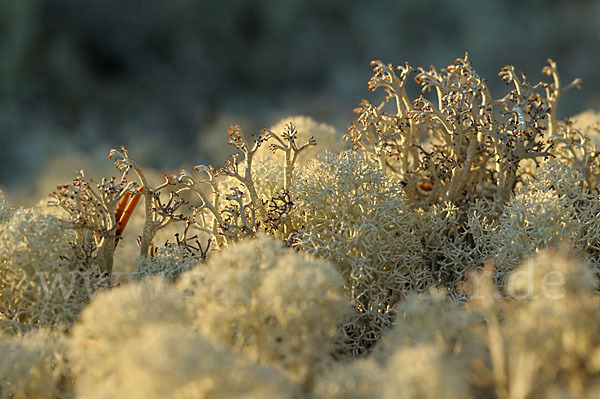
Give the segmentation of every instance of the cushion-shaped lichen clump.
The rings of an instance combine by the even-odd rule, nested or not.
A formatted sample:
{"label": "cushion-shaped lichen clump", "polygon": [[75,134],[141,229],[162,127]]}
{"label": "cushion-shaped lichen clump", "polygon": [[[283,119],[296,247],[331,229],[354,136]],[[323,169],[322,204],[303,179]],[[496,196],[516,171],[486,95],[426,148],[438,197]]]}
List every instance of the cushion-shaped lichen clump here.
{"label": "cushion-shaped lichen clump", "polygon": [[[508,65],[499,76],[513,87],[503,98],[492,98],[485,83],[465,57],[442,71],[395,67],[376,61],[369,89],[385,88],[387,97],[380,107],[363,100],[347,137],[355,148],[346,152],[333,128],[306,117],[288,118],[256,135],[246,135],[238,125],[227,131],[235,152],[220,169],[204,164],[168,176],[156,187],[124,148],[111,151],[122,176],[96,183],[80,172],[72,184],[59,187],[53,198],[71,216],[67,221],[39,209],[15,209],[0,196],[0,397],[97,398],[227,398],[231,397],[336,398],[459,397],[463,398],[596,397],[600,391],[600,316],[597,296],[600,255],[599,149],[584,135],[598,128],[555,119],[558,97],[580,81],[561,87],[553,61],[542,71],[555,81],[534,85]],[[141,232],[139,257],[133,278],[117,280],[111,271],[117,242],[131,239],[122,235],[127,218],[143,198],[145,217],[129,225],[131,236]],[[406,86],[412,73],[423,94],[411,101]]]}
{"label": "cushion-shaped lichen clump", "polygon": [[0,225],[0,327],[15,332],[48,326],[61,325],[66,328],[76,320],[80,311],[98,288],[107,284],[106,278],[91,265],[80,264],[79,250],[72,245],[73,235],[58,218],[34,209],[19,209],[14,212],[8,221]]}
{"label": "cushion-shaped lichen clump", "polygon": [[38,329],[19,336],[12,335],[8,336],[0,332],[0,378],[0,398],[26,399],[30,398],[49,399],[66,399],[72,397],[72,391],[69,385],[65,383],[71,376],[66,354],[66,346],[64,337],[58,333],[45,329]]}
{"label": "cushion-shaped lichen clump", "polygon": [[181,294],[170,284],[157,277],[114,289],[98,295],[82,315],[81,322],[76,325],[69,340],[71,362],[78,377],[75,384],[75,392],[81,397],[108,398],[136,398],[159,397],[188,398],[204,397],[210,398],[240,397],[244,395],[259,397],[291,397],[292,385],[280,373],[267,367],[258,366],[237,356],[223,345],[213,344],[204,336],[192,328],[192,319]]}
{"label": "cushion-shaped lichen clump", "polygon": [[538,171],[537,179],[517,190],[514,196],[506,205],[498,221],[498,228],[490,235],[494,244],[493,254],[497,271],[496,277],[498,286],[502,288],[505,284],[507,275],[523,261],[542,249],[563,246],[574,247],[587,252],[597,274],[599,274],[598,265],[598,253],[600,241],[600,227],[596,221],[600,213],[600,202],[597,195],[584,191],[584,179],[578,171],[559,163],[549,162]]}
{"label": "cushion-shaped lichen clump", "polygon": [[177,279],[182,272],[192,269],[200,260],[195,257],[181,245],[173,244],[168,244],[163,247],[158,249],[149,257],[140,258],[138,263],[136,272],[132,275],[135,280],[143,280],[152,276],[161,276],[173,280]]}
{"label": "cushion-shaped lichen clump", "polygon": [[344,288],[356,310],[355,314],[343,325],[347,349],[355,354],[362,353],[378,339],[382,329],[391,325],[394,305],[411,290],[422,291],[432,284],[434,279],[425,268],[420,256],[421,244],[419,239],[414,233],[414,216],[405,202],[400,183],[386,176],[378,166],[365,160],[356,152],[343,152],[339,154],[324,153],[303,169],[294,192],[299,210],[293,224],[299,229],[295,239],[295,246],[304,251],[335,262],[344,278]]}
{"label": "cushion-shaped lichen clump", "polygon": [[177,285],[179,290],[185,293],[198,329],[213,342],[226,345],[250,359],[279,369],[299,384],[308,387],[314,377],[332,359],[331,354],[335,348],[335,337],[339,319],[349,311],[349,305],[342,293],[342,278],[331,263],[286,248],[279,242],[267,236],[261,236],[256,239],[243,241],[225,251],[214,255],[206,264],[183,274]]}

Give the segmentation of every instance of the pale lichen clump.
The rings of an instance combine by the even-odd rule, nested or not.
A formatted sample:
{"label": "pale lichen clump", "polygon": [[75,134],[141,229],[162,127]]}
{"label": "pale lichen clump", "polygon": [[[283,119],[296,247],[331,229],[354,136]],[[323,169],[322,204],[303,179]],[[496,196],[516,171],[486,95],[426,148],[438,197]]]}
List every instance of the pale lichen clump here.
{"label": "pale lichen clump", "polygon": [[[369,90],[374,91],[381,87],[386,91],[386,101],[377,107],[364,99],[356,111],[359,115],[357,121],[352,124],[346,137],[359,150],[378,163],[382,169],[401,178],[406,184],[406,193],[411,203],[419,207],[425,207],[438,202],[449,202],[457,204],[474,197],[489,197],[499,201],[508,200],[516,184],[520,181],[524,170],[518,168],[521,162],[529,160],[535,163],[550,156],[551,144],[547,137],[555,134],[557,122],[556,117],[558,99],[566,90],[581,85],[578,79],[561,88],[555,63],[551,59],[542,72],[554,79],[552,83],[532,85],[522,72],[516,72],[513,66],[506,65],[498,75],[514,88],[501,99],[492,98],[484,79],[480,77],[470,63],[467,55],[439,72],[432,66],[428,71],[422,68],[414,69],[407,64],[397,67],[377,61],[372,62],[374,74],[369,82]],[[412,72],[416,72],[415,81],[421,88],[422,95],[412,101],[408,96],[407,85]],[[430,100],[425,94],[434,90],[436,97]],[[389,103],[392,112],[385,111]]]}
{"label": "pale lichen clump", "polygon": [[420,238],[422,246],[421,256],[424,267],[422,275],[418,276],[424,282],[417,292],[431,286],[443,287],[450,298],[461,301],[465,300],[465,295],[460,291],[460,286],[466,278],[467,272],[479,266],[483,257],[473,250],[471,230],[463,225],[463,214],[458,207],[450,203],[432,205],[427,209],[414,210],[415,235]]}
{"label": "pale lichen clump", "polygon": [[382,330],[390,326],[393,319],[393,306],[411,291],[422,291],[432,284],[435,280],[425,268],[420,253],[422,248],[419,237],[415,235],[414,215],[405,202],[400,184],[385,176],[382,170],[372,163],[363,159],[361,155],[351,152],[344,152],[339,155],[325,153],[303,168],[294,193],[299,211],[292,222],[298,231],[294,238],[294,246],[309,253],[335,262],[345,280],[344,288],[356,310],[354,316],[345,322],[344,327],[346,350],[355,355],[363,353],[378,340]]}
{"label": "pale lichen clump", "polygon": [[374,358],[360,358],[348,363],[337,363],[318,377],[313,393],[315,399],[366,399],[381,398],[386,379],[382,366]]}
{"label": "pale lichen clump", "polygon": [[412,294],[396,307],[398,316],[392,329],[385,334],[374,350],[372,355],[381,362],[387,361],[393,351],[399,348],[406,348],[421,344],[440,344],[441,352],[444,356],[468,358],[479,350],[469,331],[475,321],[472,316],[463,310],[460,304],[445,297],[445,292],[434,289],[426,293],[418,294]]}
{"label": "pale lichen clump", "polygon": [[600,322],[599,301],[594,292],[598,285],[598,278],[593,273],[590,265],[576,254],[565,248],[558,250],[545,250],[534,258],[526,261],[510,275],[505,291],[510,299],[504,300],[494,288],[490,277],[493,272],[484,273],[477,278],[477,293],[472,302],[472,310],[486,317],[486,328],[479,330],[489,349],[490,358],[487,385],[494,390],[498,398],[529,397],[573,398],[578,397],[596,397],[600,392],[600,335],[596,329]]}
{"label": "pale lichen clump", "polygon": [[485,358],[485,348],[482,341],[473,334],[474,318],[462,309],[454,302],[445,300],[443,292],[424,294],[413,294],[397,306],[398,317],[392,330],[386,333],[368,358],[356,359],[350,363],[342,363],[323,374],[316,385],[315,392],[317,398],[354,398],[358,399],[377,398],[391,399],[408,397],[429,398],[449,397],[464,398],[476,397],[471,376],[477,373],[478,361]]}
{"label": "pale lichen clump", "polygon": [[35,328],[58,325],[68,327],[76,320],[80,311],[89,301],[97,289],[108,284],[107,278],[101,271],[91,265],[85,265],[82,260],[86,257],[81,253],[84,249],[76,247],[73,242],[76,235],[57,218],[34,209],[18,209],[0,229],[0,328],[14,332],[25,331]]}
{"label": "pale lichen clump", "polygon": [[82,397],[97,397],[114,398],[119,396],[122,389],[132,383],[120,372],[123,361],[122,354],[128,346],[139,345],[142,332],[147,328],[158,328],[163,325],[175,327],[187,326],[191,324],[189,314],[178,293],[168,285],[157,279],[151,279],[135,284],[133,283],[98,294],[82,313],[80,320],[72,329],[69,339],[69,356],[76,379],[76,393]]}
{"label": "pale lichen clump", "polygon": [[170,280],[174,280],[178,278],[180,274],[195,267],[201,260],[189,252],[183,245],[172,244],[168,244],[163,247],[156,249],[152,255],[148,257],[143,257],[139,259],[135,273],[133,274],[133,278],[137,280],[143,280],[153,276],[161,276]]}
{"label": "pale lichen clump", "polygon": [[274,398],[291,399],[295,397],[295,389],[288,379],[274,369],[254,364],[237,355],[230,349],[223,346],[215,346],[200,333],[172,326],[159,326],[155,328],[147,328],[142,330],[139,337],[141,344],[127,345],[119,356],[122,362],[119,371],[127,382],[120,390],[118,398],[144,399],[149,397],[183,399],[208,398]]}
{"label": "pale lichen clump", "polygon": [[384,398],[405,397],[418,397],[429,398],[448,397],[467,398],[472,397],[470,375],[477,372],[478,363],[485,351],[483,344],[473,335],[472,330],[476,320],[456,303],[446,299],[443,291],[434,291],[427,294],[412,295],[397,306],[398,317],[393,328],[374,350],[373,356],[382,363],[387,377],[384,386]]}
{"label": "pale lichen clump", "polygon": [[79,397],[109,398],[143,398],[154,397],[193,398],[199,397],[216,398],[252,396],[292,398],[293,388],[289,381],[275,370],[255,365],[235,355],[230,349],[214,345],[193,328],[191,315],[185,305],[183,297],[173,286],[161,279],[154,278],[139,283],[121,287],[98,295],[82,315],[81,322],[74,327],[70,339],[70,358],[76,378],[75,390]]}
{"label": "pale lichen clump", "polygon": [[578,171],[562,164],[549,162],[540,169],[536,180],[532,180],[522,187],[506,205],[503,214],[498,220],[498,225],[491,238],[495,246],[492,253],[495,260],[497,271],[497,285],[502,288],[506,281],[507,275],[525,259],[542,249],[562,245],[571,246],[588,252],[595,266],[596,274],[600,273],[598,269],[598,255],[600,248],[600,228],[597,221],[600,214],[600,202],[595,194],[587,193],[583,187],[585,180]]}
{"label": "pale lichen clump", "polygon": [[449,358],[444,355],[444,346],[434,343],[430,343],[404,347],[396,350],[387,362],[386,371],[387,380],[383,390],[383,399],[403,398],[427,398],[432,399],[445,397],[469,399],[473,397],[470,392],[470,387],[465,377],[468,371],[463,361],[453,358]]}
{"label": "pale lichen clump", "polygon": [[[393,399],[400,397],[520,398],[600,397],[600,305],[598,297],[600,269],[600,150],[586,134],[597,134],[598,114],[583,115],[573,122],[556,120],[558,97],[580,81],[561,87],[553,61],[542,71],[554,81],[534,85],[508,65],[498,75],[513,88],[503,97],[495,100],[466,57],[443,70],[391,66],[375,61],[369,89],[385,88],[387,99],[380,107],[363,100],[347,136],[356,151],[344,151],[333,128],[306,117],[292,117],[250,136],[234,125],[228,129],[228,143],[236,149],[220,169],[204,164],[166,176],[155,186],[124,147],[110,151],[121,176],[94,181],[79,171],[72,183],[58,187],[53,202],[69,214],[12,208],[0,193],[0,398],[239,398],[243,397]],[[133,281],[110,287],[115,249],[136,206],[143,198],[145,214],[129,225],[131,234],[139,235],[139,257],[127,261],[138,266]],[[423,95],[411,101],[405,86],[412,71]]]}
{"label": "pale lichen clump", "polygon": [[71,376],[65,353],[66,351],[64,337],[59,333],[43,329],[33,331],[21,336],[5,336],[0,332],[0,378],[0,398],[23,399],[37,398],[42,399],[62,399],[73,398],[72,386],[69,381]]}
{"label": "pale lichen clump", "polygon": [[495,234],[498,228],[498,219],[501,214],[503,209],[495,201],[481,198],[472,203],[464,216],[464,227],[468,233],[470,239],[472,240],[469,248],[471,256],[478,261],[478,267],[482,266],[484,261],[491,257],[497,249],[498,245]]}
{"label": "pale lichen clump", "polygon": [[256,239],[243,241],[215,255],[203,266],[182,274],[177,286],[183,292],[189,295],[188,302],[193,313],[196,327],[214,343],[227,345],[250,360],[276,368],[286,374],[304,390],[310,389],[313,379],[332,359],[331,354],[334,350],[335,336],[340,319],[349,311],[350,306],[341,291],[342,281],[341,276],[330,263],[296,252],[267,236],[260,236]]}

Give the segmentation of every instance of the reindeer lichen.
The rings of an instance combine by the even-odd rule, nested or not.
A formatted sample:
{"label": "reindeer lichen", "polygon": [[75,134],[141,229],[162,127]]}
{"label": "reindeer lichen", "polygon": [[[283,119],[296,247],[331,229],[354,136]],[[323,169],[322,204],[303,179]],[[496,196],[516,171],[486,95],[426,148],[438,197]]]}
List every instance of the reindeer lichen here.
{"label": "reindeer lichen", "polygon": [[[346,137],[355,148],[344,152],[333,128],[304,117],[292,117],[250,136],[235,124],[228,129],[228,140],[235,152],[220,166],[200,165],[155,179],[156,174],[138,164],[124,146],[110,151],[119,175],[95,181],[81,171],[53,194],[54,213],[36,209],[14,209],[0,196],[0,397],[96,398],[201,397],[354,398],[443,397],[478,398],[599,397],[600,389],[599,278],[600,274],[600,180],[597,114],[559,122],[557,115],[559,97],[581,81],[562,86],[553,61],[543,71],[551,82],[533,84],[512,66],[504,66],[499,75],[511,88],[505,96],[495,99],[466,56],[443,70],[396,67],[375,61],[369,90],[384,88],[387,95],[380,107],[363,100]],[[113,271],[126,256],[138,268],[130,280]],[[139,257],[132,255],[129,232],[138,235]],[[411,74],[422,94],[411,98]],[[143,202],[144,212],[133,215],[137,204]]]}
{"label": "reindeer lichen", "polygon": [[189,295],[188,300],[197,328],[214,343],[227,345],[251,360],[279,369],[305,390],[311,386],[314,378],[331,360],[330,354],[335,348],[335,336],[339,319],[349,312],[350,306],[341,293],[342,278],[331,263],[286,248],[279,242],[265,235],[260,235],[255,239],[242,241],[215,255],[202,267],[183,273],[177,285],[179,290]]}
{"label": "reindeer lichen", "polygon": [[[404,182],[406,195],[415,206],[422,207],[441,202],[450,202],[458,205],[465,199],[484,196],[500,201],[507,200],[521,177],[520,162],[527,160],[537,161],[549,157],[551,146],[548,138],[555,132],[557,103],[561,93],[581,83],[577,79],[564,88],[560,87],[556,65],[550,60],[544,72],[554,78],[553,83],[532,85],[523,73],[517,73],[513,66],[505,66],[498,75],[514,88],[502,98],[493,98],[485,82],[470,64],[467,53],[463,59],[457,59],[455,64],[439,71],[432,67],[428,71],[422,68],[414,69],[407,64],[397,67],[373,60],[374,74],[369,82],[371,92],[383,87],[386,93],[385,101],[378,107],[363,99],[356,111],[359,115],[358,120],[350,125],[347,138],[359,150],[378,163],[383,170],[398,176]],[[414,100],[410,99],[406,85],[412,72],[416,72],[415,81],[421,88],[422,94]],[[435,91],[435,99],[428,99],[424,94]],[[385,111],[391,103],[392,112]]]}
{"label": "reindeer lichen", "polygon": [[137,265],[137,269],[132,278],[138,280],[143,280],[149,277],[158,275],[171,280],[177,279],[182,272],[192,269],[195,265],[203,259],[196,256],[191,252],[187,250],[185,245],[174,243],[169,243],[163,247],[158,248],[148,257],[141,257]]}
{"label": "reindeer lichen", "polygon": [[71,376],[66,354],[66,345],[64,337],[59,333],[44,329],[39,329],[23,335],[11,336],[5,336],[0,332],[0,352],[2,356],[0,360],[0,397],[4,398],[19,399],[37,398],[42,399],[67,399],[73,397],[73,388],[70,382]]}
{"label": "reindeer lichen", "polygon": [[491,237],[496,247],[492,250],[497,270],[497,285],[503,289],[508,274],[527,258],[544,248],[555,248],[562,245],[578,248],[589,253],[598,273],[598,255],[600,247],[600,229],[597,222],[600,212],[600,202],[595,194],[587,193],[583,188],[585,179],[578,171],[560,163],[550,162],[538,171],[538,178],[518,190],[514,197],[506,204],[503,215],[498,219],[498,227]]}
{"label": "reindeer lichen", "polygon": [[599,393],[600,347],[600,336],[595,328],[600,319],[598,296],[593,293],[598,286],[598,278],[592,271],[592,267],[576,253],[564,247],[541,252],[515,269],[509,278],[509,297],[506,301],[496,290],[492,282],[492,270],[485,271],[476,277],[477,294],[470,305],[475,314],[484,316],[487,326],[474,331],[487,346],[490,361],[481,361],[476,383],[492,391],[497,398],[530,397],[594,397]]}
{"label": "reindeer lichen", "polygon": [[76,242],[76,234],[70,230],[57,217],[35,210],[20,209],[15,211],[10,220],[0,226],[0,328],[5,331],[20,332],[42,327],[58,326],[68,328],[77,318],[81,309],[86,305],[97,290],[108,285],[106,275],[95,266],[86,264],[88,258]]}
{"label": "reindeer lichen", "polygon": [[382,329],[390,326],[393,321],[393,306],[412,290],[422,291],[431,285],[433,280],[420,256],[421,247],[420,238],[416,235],[414,216],[407,205],[399,183],[384,175],[377,165],[364,159],[356,152],[344,152],[340,154],[324,153],[303,168],[294,193],[299,211],[292,222],[298,231],[293,237],[293,246],[309,253],[335,262],[345,280],[344,288],[356,310],[355,314],[344,324],[346,350],[356,355],[361,354],[379,339]]}
{"label": "reindeer lichen", "polygon": [[[288,220],[290,207],[293,202],[285,200],[293,184],[295,166],[300,153],[317,143],[310,137],[306,143],[297,143],[297,130],[293,124],[288,124],[283,132],[279,134],[264,129],[251,140],[239,126],[232,126],[228,129],[229,143],[238,151],[228,158],[223,168],[217,169],[211,166],[201,165],[194,167],[195,173],[185,170],[180,171],[178,181],[181,186],[180,192],[190,191],[196,195],[201,204],[193,206],[194,211],[192,228],[211,236],[220,248],[263,230],[271,231],[280,230],[285,237],[291,233],[291,227]],[[263,156],[259,166],[254,165],[254,159],[263,143],[271,141],[270,149],[274,153],[284,153],[281,163]],[[279,177],[277,170],[283,170],[283,177]],[[261,173],[257,179],[256,172]]]}

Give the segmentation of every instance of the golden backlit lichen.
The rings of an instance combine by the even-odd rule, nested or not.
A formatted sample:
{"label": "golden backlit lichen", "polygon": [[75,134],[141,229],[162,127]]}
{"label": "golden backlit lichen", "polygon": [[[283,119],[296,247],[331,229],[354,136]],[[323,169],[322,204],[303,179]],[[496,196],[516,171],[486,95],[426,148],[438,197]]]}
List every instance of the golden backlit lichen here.
{"label": "golden backlit lichen", "polygon": [[[466,56],[444,69],[396,67],[375,61],[369,90],[383,88],[388,96],[380,107],[363,100],[347,136],[355,148],[345,152],[333,128],[306,117],[292,117],[251,136],[235,125],[228,130],[228,141],[235,151],[221,166],[199,165],[153,181],[157,174],[140,166],[124,146],[110,152],[120,176],[94,181],[79,171],[71,184],[59,186],[53,196],[54,210],[15,209],[0,196],[0,398],[217,398],[268,397],[298,399],[353,398],[559,398],[598,397],[600,393],[600,317],[598,297],[600,269],[599,176],[597,114],[590,113],[567,122],[558,120],[558,100],[565,91],[580,84],[578,80],[562,86],[553,61],[542,71],[551,81],[533,84],[512,66],[502,68],[499,75],[511,88],[504,97],[494,98]],[[409,95],[411,74],[422,94],[414,98]],[[138,265],[134,275],[114,271]],[[143,199],[143,212],[132,213]]]}
{"label": "golden backlit lichen", "polygon": [[357,312],[344,325],[346,350],[357,355],[362,353],[379,339],[382,329],[390,326],[393,319],[393,306],[412,290],[423,290],[431,284],[432,279],[420,256],[421,244],[415,233],[414,215],[410,210],[403,196],[401,185],[385,175],[377,165],[363,159],[361,155],[353,152],[344,152],[340,154],[325,153],[303,168],[294,193],[299,211],[293,222],[298,231],[294,238],[294,247],[334,262],[345,279],[344,288]]}
{"label": "golden backlit lichen", "polygon": [[4,330],[15,332],[27,331],[31,329],[59,325],[66,328],[76,320],[80,311],[89,301],[98,288],[109,285],[106,276],[96,267],[83,263],[87,260],[81,253],[82,249],[74,245],[75,233],[69,229],[56,217],[36,210],[18,209],[8,221],[0,226],[0,327]]}
{"label": "golden backlit lichen", "polygon": [[[397,67],[377,61],[372,62],[374,73],[369,83],[369,90],[374,91],[382,87],[386,93],[385,102],[378,107],[364,99],[355,111],[360,117],[350,125],[347,139],[359,150],[379,164],[386,173],[395,174],[405,182],[408,199],[419,207],[441,202],[457,203],[474,196],[487,196],[506,201],[522,174],[518,164],[526,160],[540,161],[550,156],[550,143],[547,138],[555,132],[557,102],[562,93],[572,87],[580,85],[577,79],[564,88],[560,86],[555,63],[550,60],[544,71],[555,80],[543,85],[532,85],[523,74],[507,64],[499,73],[500,78],[513,87],[504,97],[497,99],[492,97],[484,79],[477,74],[466,56],[438,72],[433,66],[428,70],[421,68],[415,69],[407,64]],[[410,98],[406,87],[413,72],[415,82],[421,87],[421,95],[415,99]],[[425,182],[431,190],[418,190]],[[433,100],[427,96],[432,91],[436,94]]]}
{"label": "golden backlit lichen", "polygon": [[294,251],[269,237],[260,235],[256,240],[245,240],[214,256],[203,266],[184,273],[177,284],[179,290],[189,296],[188,301],[197,328],[214,343],[226,345],[253,361],[279,369],[305,389],[311,386],[313,378],[332,360],[331,354],[335,349],[335,339],[338,323],[351,308],[342,293],[342,278],[331,263]]}

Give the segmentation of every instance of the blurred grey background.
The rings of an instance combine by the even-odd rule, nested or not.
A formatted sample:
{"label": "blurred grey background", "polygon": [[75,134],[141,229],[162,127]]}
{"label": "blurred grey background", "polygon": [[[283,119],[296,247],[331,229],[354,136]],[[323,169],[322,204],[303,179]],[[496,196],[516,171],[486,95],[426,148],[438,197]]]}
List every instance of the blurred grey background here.
{"label": "blurred grey background", "polygon": [[13,197],[25,203],[35,195],[51,190],[56,178],[68,182],[75,167],[110,171],[107,150],[124,143],[142,164],[161,170],[173,170],[187,164],[219,162],[207,137],[221,131],[224,139],[227,126],[237,122],[248,132],[269,126],[288,115],[304,114],[333,125],[342,132],[354,117],[352,110],[361,98],[374,98],[365,85],[371,74],[370,60],[377,58],[397,65],[407,60],[411,65],[444,67],[469,50],[471,61],[480,74],[487,78],[493,94],[499,98],[506,90],[496,75],[504,64],[513,64],[533,81],[541,79],[540,71],[549,56],[557,62],[564,84],[576,77],[584,78],[583,90],[566,94],[561,100],[561,116],[568,116],[590,108],[600,109],[600,0],[502,0],[405,1],[295,0],[179,0],[163,1],[141,0],[0,0],[0,187]]}

